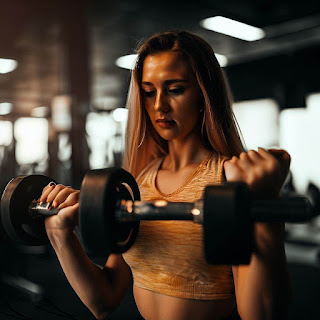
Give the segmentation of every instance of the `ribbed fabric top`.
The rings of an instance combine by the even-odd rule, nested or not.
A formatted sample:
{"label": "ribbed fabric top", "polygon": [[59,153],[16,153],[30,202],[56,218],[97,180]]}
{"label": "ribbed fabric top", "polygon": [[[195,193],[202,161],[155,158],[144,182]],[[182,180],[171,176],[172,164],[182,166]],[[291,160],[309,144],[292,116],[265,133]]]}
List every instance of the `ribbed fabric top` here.
{"label": "ribbed fabric top", "polygon": [[[132,271],[134,282],[136,286],[159,293],[176,297],[203,300],[211,300],[231,298],[234,294],[234,286],[231,266],[218,266],[208,265],[205,259],[203,249],[203,237],[202,226],[191,221],[141,221],[138,236],[134,244],[123,256]],[[173,202],[193,202],[202,198],[205,186],[212,184],[221,184],[223,179],[223,164],[226,158],[217,154],[213,153],[199,165],[195,171],[179,189],[169,194],[163,194],[156,188],[156,176],[164,158],[155,159],[138,175],[137,180],[141,194],[141,200],[155,200],[162,199]]]}

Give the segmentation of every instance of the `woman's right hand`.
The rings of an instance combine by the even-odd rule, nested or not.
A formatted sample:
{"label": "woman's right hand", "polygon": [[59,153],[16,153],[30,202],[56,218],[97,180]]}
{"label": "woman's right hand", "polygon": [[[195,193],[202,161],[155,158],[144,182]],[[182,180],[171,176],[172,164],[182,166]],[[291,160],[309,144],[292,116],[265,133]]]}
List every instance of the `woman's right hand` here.
{"label": "woman's right hand", "polygon": [[51,208],[56,208],[60,210],[57,215],[50,216],[45,219],[45,225],[47,232],[57,230],[73,231],[78,224],[79,218],[79,214],[78,210],[79,206],[79,199],[80,191],[60,184],[56,185],[56,184],[52,182],[45,187],[39,201],[44,202],[51,204]]}

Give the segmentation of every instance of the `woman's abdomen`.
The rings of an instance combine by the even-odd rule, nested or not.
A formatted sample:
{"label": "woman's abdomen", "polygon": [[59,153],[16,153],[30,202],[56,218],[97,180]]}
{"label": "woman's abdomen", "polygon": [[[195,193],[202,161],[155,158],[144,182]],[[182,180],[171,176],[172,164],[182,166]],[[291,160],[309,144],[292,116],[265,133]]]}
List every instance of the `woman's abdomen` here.
{"label": "woman's abdomen", "polygon": [[195,320],[193,319],[202,320],[216,320],[225,318],[232,313],[235,303],[234,297],[232,298],[221,300],[198,300],[178,298],[157,293],[134,285],[133,291],[137,306],[142,316],[146,320]]}

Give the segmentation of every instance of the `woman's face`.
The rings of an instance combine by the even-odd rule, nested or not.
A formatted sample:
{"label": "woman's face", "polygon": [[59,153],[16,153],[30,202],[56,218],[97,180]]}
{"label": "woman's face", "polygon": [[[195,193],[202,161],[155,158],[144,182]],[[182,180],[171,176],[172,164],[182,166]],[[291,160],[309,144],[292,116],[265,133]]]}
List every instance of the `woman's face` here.
{"label": "woman's face", "polygon": [[194,132],[200,117],[200,109],[203,108],[203,95],[196,79],[192,72],[191,68],[181,55],[168,51],[147,56],[144,61],[141,87],[142,86],[144,105],[154,127],[160,136],[165,140],[184,139]]}

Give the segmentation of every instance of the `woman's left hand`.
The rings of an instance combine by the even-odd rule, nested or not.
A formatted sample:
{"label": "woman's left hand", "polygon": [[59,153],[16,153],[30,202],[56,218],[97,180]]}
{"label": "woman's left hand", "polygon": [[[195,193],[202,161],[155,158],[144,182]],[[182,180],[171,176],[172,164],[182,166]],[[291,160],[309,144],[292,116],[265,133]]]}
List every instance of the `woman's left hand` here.
{"label": "woman's left hand", "polygon": [[[242,319],[273,319],[277,318],[282,319],[287,307],[291,294],[291,290],[290,279],[286,259],[284,245],[285,231],[285,227],[284,223],[272,222],[255,222],[253,230],[253,249],[250,264],[246,265],[233,266],[233,273],[237,303],[238,312]],[[225,174],[228,181],[239,181],[247,183],[252,192],[257,199],[272,199],[278,197],[282,186],[288,173],[290,164],[290,155],[284,150],[278,150],[274,149],[266,150],[258,147],[258,151],[251,150],[246,153],[244,152],[228,161],[224,163]]]}
{"label": "woman's left hand", "polygon": [[274,198],[279,196],[279,193],[289,171],[291,157],[285,150],[279,149],[271,149],[267,150],[262,148],[258,148],[258,151],[252,150],[247,152],[242,152],[238,157],[234,156],[231,160],[225,162],[224,167],[227,181],[238,181],[245,182],[257,198]]}

